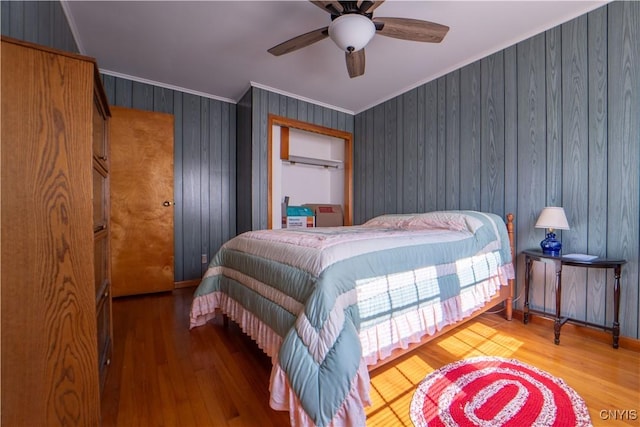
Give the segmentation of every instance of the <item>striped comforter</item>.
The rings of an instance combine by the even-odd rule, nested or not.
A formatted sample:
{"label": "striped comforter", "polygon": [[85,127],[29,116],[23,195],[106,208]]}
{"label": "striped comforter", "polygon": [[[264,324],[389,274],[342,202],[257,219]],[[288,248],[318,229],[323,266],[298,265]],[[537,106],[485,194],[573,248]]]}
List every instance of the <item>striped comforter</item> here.
{"label": "striped comforter", "polygon": [[191,327],[200,326],[213,317],[216,308],[226,312],[250,334],[274,361],[271,390],[271,405],[276,409],[288,409],[294,425],[365,425],[364,406],[369,402],[367,363],[374,363],[392,350],[467,316],[486,302],[513,274],[509,242],[504,222],[497,215],[468,211],[448,211],[411,215],[391,215],[375,218],[363,226],[255,231],[244,233],[226,243],[215,256],[195,294],[191,312]]}

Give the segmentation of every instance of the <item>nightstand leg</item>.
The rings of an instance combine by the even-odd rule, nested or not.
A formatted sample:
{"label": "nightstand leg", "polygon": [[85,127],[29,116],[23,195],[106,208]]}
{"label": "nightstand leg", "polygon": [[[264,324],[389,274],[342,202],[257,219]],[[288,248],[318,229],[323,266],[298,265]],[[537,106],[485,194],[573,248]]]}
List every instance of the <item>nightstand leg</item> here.
{"label": "nightstand leg", "polygon": [[620,286],[621,266],[619,265],[614,268],[614,309],[613,334],[613,348],[619,348],[619,336],[620,332],[619,319],[620,295]]}
{"label": "nightstand leg", "polygon": [[560,262],[555,262],[556,272],[556,317],[554,325],[554,342],[557,346],[560,342],[560,330],[562,325],[561,318],[561,271],[562,267]]}
{"label": "nightstand leg", "polygon": [[527,324],[529,320],[529,292],[531,272],[532,265],[533,261],[529,256],[525,256],[525,273],[524,286],[525,298],[523,312],[523,323]]}

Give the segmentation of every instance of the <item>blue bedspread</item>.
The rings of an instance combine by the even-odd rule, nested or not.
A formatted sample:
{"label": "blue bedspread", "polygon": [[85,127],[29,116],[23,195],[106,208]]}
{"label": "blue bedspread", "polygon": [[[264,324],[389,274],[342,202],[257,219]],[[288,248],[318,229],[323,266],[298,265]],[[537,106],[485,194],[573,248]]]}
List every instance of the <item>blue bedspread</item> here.
{"label": "blue bedspread", "polygon": [[388,318],[458,296],[467,287],[502,274],[504,266],[512,263],[509,242],[504,222],[497,215],[468,211],[453,211],[411,215],[380,216],[364,226],[257,231],[245,233],[227,242],[215,256],[194,296],[191,327],[203,324],[212,314],[211,303],[203,303],[211,294],[222,293],[239,304],[282,338],[277,359],[302,407],[316,426],[330,425],[347,397],[363,357],[359,336],[360,327],[371,327]]}

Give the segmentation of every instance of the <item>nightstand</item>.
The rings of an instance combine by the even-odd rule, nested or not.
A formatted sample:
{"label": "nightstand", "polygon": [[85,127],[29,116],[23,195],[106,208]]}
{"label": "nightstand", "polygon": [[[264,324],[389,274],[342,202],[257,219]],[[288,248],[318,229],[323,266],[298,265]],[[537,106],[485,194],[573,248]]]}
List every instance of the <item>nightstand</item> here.
{"label": "nightstand", "polygon": [[[580,260],[563,256],[556,256],[544,254],[539,250],[526,250],[522,252],[525,256],[525,277],[524,281],[525,291],[525,296],[523,322],[528,323],[530,313],[536,313],[544,315],[548,315],[547,313],[529,308],[529,295],[530,281],[533,261],[537,261],[553,265],[555,269],[556,279],[556,309],[554,327],[554,332],[555,336],[554,343],[559,345],[560,339],[560,328],[568,321],[570,321],[589,326],[601,328],[605,330],[612,331],[613,339],[613,347],[618,349],[619,343],[619,335],[620,331],[619,322],[620,292],[620,278],[622,265],[626,263],[626,260],[597,258],[590,260]],[[561,316],[562,266],[582,267],[585,268],[614,269],[614,317],[612,326],[601,325]]]}

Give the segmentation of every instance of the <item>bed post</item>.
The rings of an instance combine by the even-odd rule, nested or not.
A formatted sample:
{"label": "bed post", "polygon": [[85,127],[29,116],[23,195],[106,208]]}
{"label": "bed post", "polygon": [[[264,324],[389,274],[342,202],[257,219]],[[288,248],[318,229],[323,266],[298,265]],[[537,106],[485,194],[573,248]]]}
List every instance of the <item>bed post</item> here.
{"label": "bed post", "polygon": [[[511,213],[508,213],[506,217],[507,220],[506,225],[508,233],[509,240],[511,252],[512,261],[515,271],[515,259],[514,226],[513,221],[515,216]],[[509,295],[505,303],[505,312],[507,320],[512,320],[513,304],[513,299],[515,284],[515,279],[509,279]]]}

